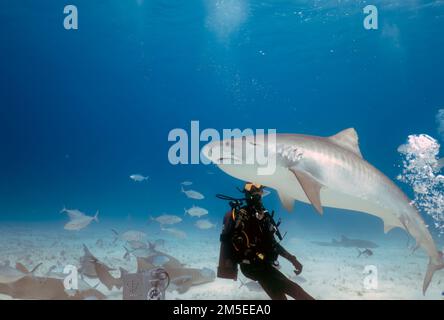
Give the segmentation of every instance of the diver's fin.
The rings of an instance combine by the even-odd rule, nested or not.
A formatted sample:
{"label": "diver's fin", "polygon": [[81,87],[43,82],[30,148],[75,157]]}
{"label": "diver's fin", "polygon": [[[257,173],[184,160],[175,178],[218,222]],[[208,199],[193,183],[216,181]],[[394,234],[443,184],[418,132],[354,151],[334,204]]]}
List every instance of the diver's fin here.
{"label": "diver's fin", "polygon": [[349,128],[340,132],[335,135],[328,137],[329,140],[334,143],[349,151],[350,151],[357,155],[361,158],[363,158],[360,149],[359,150],[358,136],[354,128]]}
{"label": "diver's fin", "polygon": [[320,190],[322,186],[308,174],[302,171],[292,169],[289,170],[295,175],[299,182],[307,197],[319,214],[323,214],[323,210],[320,198]]}
{"label": "diver's fin", "polygon": [[437,265],[433,264],[431,260],[430,261],[428,265],[428,267],[425,278],[424,277],[423,288],[423,295],[425,295],[425,293],[433,277],[434,272],[436,271],[444,268],[443,253],[439,251],[440,263],[441,264]]}
{"label": "diver's fin", "polygon": [[286,194],[282,191],[281,190],[277,190],[280,200],[285,209],[290,212],[293,210],[294,206],[294,199],[290,196]]}

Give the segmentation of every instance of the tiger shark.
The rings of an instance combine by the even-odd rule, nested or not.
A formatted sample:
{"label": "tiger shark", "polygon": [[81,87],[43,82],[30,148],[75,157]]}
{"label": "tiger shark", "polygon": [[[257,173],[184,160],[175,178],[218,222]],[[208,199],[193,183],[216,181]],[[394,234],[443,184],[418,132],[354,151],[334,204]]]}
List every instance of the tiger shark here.
{"label": "tiger shark", "polygon": [[[288,211],[292,211],[295,200],[311,203],[316,211],[322,215],[324,207],[340,208],[369,214],[383,219],[385,233],[396,227],[402,228],[416,240],[417,247],[423,247],[430,259],[423,284],[423,294],[425,294],[435,271],[444,268],[443,252],[438,251],[431,235],[418,210],[398,186],[380,171],[364,159],[359,148],[357,133],[352,127],[329,137],[323,137],[294,134],[269,134],[245,136],[210,142],[203,147],[202,154],[227,174],[242,180],[261,184],[276,190],[283,205]],[[265,174],[258,169],[264,164],[257,159],[259,154],[274,165],[272,172]]]}

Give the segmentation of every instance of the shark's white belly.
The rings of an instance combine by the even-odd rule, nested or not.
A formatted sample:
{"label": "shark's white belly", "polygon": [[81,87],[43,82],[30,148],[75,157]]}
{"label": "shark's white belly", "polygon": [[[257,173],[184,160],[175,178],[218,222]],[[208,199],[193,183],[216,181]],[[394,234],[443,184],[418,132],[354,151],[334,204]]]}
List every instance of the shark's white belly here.
{"label": "shark's white belly", "polygon": [[[340,191],[324,186],[321,189],[320,195],[322,206],[327,207],[356,211],[370,214],[382,218],[385,224],[393,226],[402,227],[402,225],[396,217],[395,213],[388,209],[377,203],[372,198],[364,199],[356,196],[350,193],[349,194],[344,192],[353,187],[351,186],[343,185]],[[310,202],[296,177],[286,168],[278,167],[274,175],[272,176],[257,176],[257,182],[261,183],[277,190],[286,190],[288,196],[289,196],[296,200],[310,204]]]}

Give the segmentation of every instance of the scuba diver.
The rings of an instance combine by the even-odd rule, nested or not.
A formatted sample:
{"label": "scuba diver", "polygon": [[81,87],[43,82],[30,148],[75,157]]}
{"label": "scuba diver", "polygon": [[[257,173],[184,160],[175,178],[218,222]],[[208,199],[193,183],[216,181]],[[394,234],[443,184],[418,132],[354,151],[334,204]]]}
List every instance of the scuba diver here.
{"label": "scuba diver", "polygon": [[298,300],[313,300],[314,298],[304,291],[300,286],[289,279],[277,269],[279,265],[277,260],[280,255],[288,260],[295,268],[294,272],[298,276],[302,271],[303,267],[296,257],[285,250],[275,238],[276,235],[282,241],[282,237],[278,229],[280,222],[276,223],[273,218],[274,212],[270,213],[263,207],[262,200],[264,186],[247,182],[243,191],[246,199],[237,199],[222,195],[216,195],[219,199],[230,200],[231,210],[225,215],[221,237],[221,246],[218,270],[218,277],[237,280],[238,264],[245,277],[259,283],[272,300],[286,300],[288,295]]}

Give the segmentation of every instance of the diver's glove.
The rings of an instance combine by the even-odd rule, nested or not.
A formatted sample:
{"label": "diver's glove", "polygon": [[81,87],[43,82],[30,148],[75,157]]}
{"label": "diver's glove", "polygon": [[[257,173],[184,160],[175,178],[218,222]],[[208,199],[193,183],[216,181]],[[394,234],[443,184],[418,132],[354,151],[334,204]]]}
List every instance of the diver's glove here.
{"label": "diver's glove", "polygon": [[293,254],[289,259],[290,263],[291,262],[295,269],[294,271],[296,275],[298,275],[302,272],[303,266],[297,259]]}

